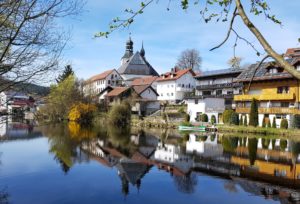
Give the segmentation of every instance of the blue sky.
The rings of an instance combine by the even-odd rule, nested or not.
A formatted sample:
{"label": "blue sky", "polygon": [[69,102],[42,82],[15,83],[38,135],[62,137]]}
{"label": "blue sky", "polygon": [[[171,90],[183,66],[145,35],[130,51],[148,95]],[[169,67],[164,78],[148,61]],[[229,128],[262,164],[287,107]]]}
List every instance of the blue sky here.
{"label": "blue sky", "polygon": [[[108,27],[108,23],[115,17],[125,15],[123,11],[127,8],[137,8],[141,2],[136,0],[87,0],[83,13],[75,19],[64,19],[61,24],[66,28],[71,28],[72,32],[72,37],[64,55],[65,61],[72,64],[76,74],[80,78],[86,79],[93,75],[98,74],[108,69],[117,68],[120,66],[120,59],[124,53],[125,49],[125,44],[130,32],[134,43],[134,51],[140,50],[143,40],[146,53],[146,58],[159,73],[165,72],[175,65],[178,56],[182,50],[189,48],[194,48],[199,50],[202,57],[202,71],[226,68],[228,59],[233,56],[233,46],[235,38],[233,37],[220,49],[210,52],[209,49],[213,47],[223,40],[227,31],[228,23],[218,23],[212,22],[206,25],[201,18],[198,8],[191,6],[186,12],[181,10],[179,4],[180,1],[173,1],[170,7],[170,11],[167,11],[167,0],[161,0],[147,8],[144,14],[137,17],[133,25],[128,29],[122,29],[115,32],[107,38],[94,38],[94,34],[100,31],[106,31]],[[298,40],[300,37],[300,14],[299,10],[300,4],[299,0],[273,0],[269,3],[272,12],[283,22],[283,26],[276,25],[262,16],[258,17],[251,16],[252,20],[277,52],[284,53],[288,47],[300,47]],[[243,63],[251,63],[260,60],[252,49],[240,40],[235,54],[243,58]],[[262,50],[251,33],[246,28],[238,18],[235,24],[235,29],[244,37],[255,44],[259,50]]]}

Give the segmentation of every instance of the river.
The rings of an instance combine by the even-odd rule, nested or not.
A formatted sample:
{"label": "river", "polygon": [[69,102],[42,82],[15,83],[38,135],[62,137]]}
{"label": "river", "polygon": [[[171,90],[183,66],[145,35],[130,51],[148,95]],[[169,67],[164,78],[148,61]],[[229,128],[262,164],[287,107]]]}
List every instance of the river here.
{"label": "river", "polygon": [[294,203],[300,196],[300,156],[300,142],[268,136],[248,135],[227,135],[208,133],[180,133],[176,131],[147,129],[141,130],[104,126],[84,128],[77,124],[73,123],[58,125],[37,126],[31,121],[15,121],[10,119],[3,121],[0,125],[0,203],[28,204],[73,203],[122,203],[135,204],[171,203],[175,204],[214,203],[241,203],[245,204],[260,203]]}

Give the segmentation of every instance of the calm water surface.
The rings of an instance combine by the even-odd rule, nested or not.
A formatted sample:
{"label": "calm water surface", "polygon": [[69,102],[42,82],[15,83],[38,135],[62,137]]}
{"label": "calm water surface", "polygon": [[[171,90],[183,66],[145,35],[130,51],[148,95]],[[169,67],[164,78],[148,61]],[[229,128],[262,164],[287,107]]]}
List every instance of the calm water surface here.
{"label": "calm water surface", "polygon": [[297,197],[300,184],[300,168],[299,164],[300,142],[276,138],[253,136],[249,137],[208,134],[180,134],[176,132],[147,130],[121,130],[116,127],[109,127],[83,128],[76,124],[54,126],[34,127],[30,123],[10,122],[0,124],[0,203],[20,203],[24,204],[43,203],[126,203],[131,204],[176,203],[180,204],[209,203],[241,203],[245,204],[262,203],[296,203],[289,197]]}

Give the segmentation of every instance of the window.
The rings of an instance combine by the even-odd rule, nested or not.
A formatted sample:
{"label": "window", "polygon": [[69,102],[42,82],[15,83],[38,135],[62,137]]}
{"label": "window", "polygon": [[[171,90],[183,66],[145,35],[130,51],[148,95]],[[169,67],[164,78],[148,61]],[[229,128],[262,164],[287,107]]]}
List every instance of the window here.
{"label": "window", "polygon": [[281,107],[289,107],[289,102],[281,102]]}
{"label": "window", "polygon": [[171,93],[171,97],[172,96],[175,94]]}
{"label": "window", "polygon": [[110,80],[108,80],[108,84],[110,84]]}
{"label": "window", "polygon": [[218,96],[222,95],[222,90],[216,90],[216,95]]}
{"label": "window", "polygon": [[277,93],[280,94],[284,94],[289,93],[289,87],[287,86],[281,86],[283,87],[278,87],[277,89]]}
{"label": "window", "polygon": [[181,87],[181,84],[178,84],[177,87]]}
{"label": "window", "polygon": [[227,91],[227,95],[233,95],[233,91]]}
{"label": "window", "polygon": [[204,91],[202,92],[204,96],[210,96],[211,95],[211,91]]}
{"label": "window", "polygon": [[198,99],[195,99],[195,104],[198,104]]}
{"label": "window", "polygon": [[182,84],[182,88],[184,88],[184,84]]}
{"label": "window", "polygon": [[286,117],[286,115],[282,114],[276,114],[275,118],[276,116],[276,119],[285,119]]}

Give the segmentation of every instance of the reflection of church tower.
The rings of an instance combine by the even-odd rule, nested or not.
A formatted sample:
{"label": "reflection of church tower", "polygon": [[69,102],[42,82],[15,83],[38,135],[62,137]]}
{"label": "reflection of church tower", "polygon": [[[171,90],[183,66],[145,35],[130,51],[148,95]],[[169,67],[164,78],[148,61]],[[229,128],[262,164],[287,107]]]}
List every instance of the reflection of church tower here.
{"label": "reflection of church tower", "polygon": [[125,53],[121,59],[121,65],[125,64],[128,60],[133,54],[133,40],[132,42],[131,37],[129,37],[128,41],[126,43],[126,49]]}

